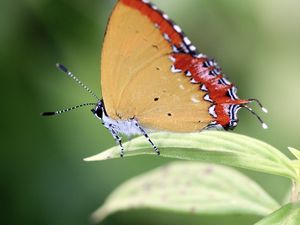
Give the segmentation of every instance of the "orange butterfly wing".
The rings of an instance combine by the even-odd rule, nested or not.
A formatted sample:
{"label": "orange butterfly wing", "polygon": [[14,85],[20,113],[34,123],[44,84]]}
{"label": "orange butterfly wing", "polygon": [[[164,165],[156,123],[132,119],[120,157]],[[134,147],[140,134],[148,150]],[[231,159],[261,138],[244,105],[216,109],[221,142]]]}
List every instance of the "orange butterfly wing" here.
{"label": "orange butterfly wing", "polygon": [[119,120],[126,120],[134,117],[144,128],[156,130],[164,130],[178,132],[188,132],[199,131],[213,121],[212,116],[207,112],[211,104],[203,99],[205,92],[201,91],[198,84],[192,84],[189,78],[183,72],[170,70],[174,63],[169,58],[173,51],[172,46],[164,37],[151,20],[140,11],[123,3],[123,1],[119,1],[116,6],[109,21],[102,52],[101,73],[102,93],[107,113],[112,119]]}

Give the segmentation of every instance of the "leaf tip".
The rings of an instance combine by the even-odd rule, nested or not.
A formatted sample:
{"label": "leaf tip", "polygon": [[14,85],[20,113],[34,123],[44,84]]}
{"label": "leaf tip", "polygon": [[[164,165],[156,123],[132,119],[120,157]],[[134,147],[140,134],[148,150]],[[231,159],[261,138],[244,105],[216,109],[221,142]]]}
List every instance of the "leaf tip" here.
{"label": "leaf tip", "polygon": [[292,147],[287,147],[290,152],[294,151],[296,149]]}
{"label": "leaf tip", "polygon": [[107,211],[106,213],[105,207],[101,207],[101,208],[92,213],[91,217],[90,215],[90,220],[91,224],[96,224],[102,221],[107,217],[109,213]]}
{"label": "leaf tip", "polygon": [[83,161],[89,162],[90,161],[95,161],[91,159],[94,157],[86,157],[88,158],[84,158]]}
{"label": "leaf tip", "polygon": [[300,159],[300,151],[292,147],[288,147],[288,150],[298,159]]}
{"label": "leaf tip", "polygon": [[101,161],[110,159],[114,158],[109,154],[106,153],[108,152],[104,152],[90,157],[85,158],[82,160],[88,162],[95,161]]}

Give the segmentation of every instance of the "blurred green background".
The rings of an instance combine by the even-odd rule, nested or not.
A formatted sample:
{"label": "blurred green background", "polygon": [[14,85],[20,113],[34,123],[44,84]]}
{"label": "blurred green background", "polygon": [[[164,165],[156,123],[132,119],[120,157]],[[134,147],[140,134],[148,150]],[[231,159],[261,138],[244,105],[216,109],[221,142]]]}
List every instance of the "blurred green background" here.
{"label": "blurred green background", "polygon": [[[76,0],[34,0],[12,1],[5,0],[0,2],[0,24],[1,112],[1,155],[0,169],[1,177],[0,224],[7,225],[41,224],[46,225],[76,225],[89,224],[89,216],[104,200],[114,187],[131,177],[166,163],[171,160],[157,157],[143,157],[92,163],[82,162],[83,158],[97,153],[115,144],[111,136],[98,120],[94,118],[88,109],[82,109],[54,118],[41,118],[38,114],[42,111],[55,110],[94,99],[66,76],[55,69],[55,63],[60,62],[66,65],[92,89],[100,95],[100,51],[106,24],[115,1],[111,0],[92,0],[88,1]],[[246,1],[234,0],[156,0],[155,2],[179,24],[194,43],[202,52],[216,59],[230,79],[240,88],[238,93],[241,98],[258,97],[269,110],[270,114],[262,116],[270,126],[270,130],[263,130],[257,120],[246,111],[239,112],[240,124],[234,132],[245,134],[265,141],[280,149],[288,155],[287,146],[299,147],[300,119],[299,91],[300,83],[300,0],[251,0]],[[103,224],[191,224],[206,225],[223,224],[236,225],[251,224],[260,218],[249,216],[210,216],[180,215],[144,210],[116,214],[107,219]],[[280,202],[284,198],[289,188],[289,183],[286,179],[242,170],[249,176],[258,182]]]}

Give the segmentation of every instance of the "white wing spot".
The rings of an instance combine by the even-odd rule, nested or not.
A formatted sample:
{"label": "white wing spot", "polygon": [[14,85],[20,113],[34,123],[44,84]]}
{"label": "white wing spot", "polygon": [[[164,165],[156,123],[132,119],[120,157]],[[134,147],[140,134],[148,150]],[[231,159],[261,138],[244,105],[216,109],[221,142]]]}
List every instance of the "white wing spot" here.
{"label": "white wing spot", "polygon": [[190,82],[193,84],[195,84],[200,83],[198,82],[194,79],[193,78]]}
{"label": "white wing spot", "polygon": [[206,58],[207,56],[203,54],[199,53],[201,54],[196,55],[197,58]]}
{"label": "white wing spot", "polygon": [[183,41],[184,41],[186,45],[190,45],[191,43],[192,42],[188,39],[190,38],[184,37]]}
{"label": "white wing spot", "polygon": [[176,59],[174,57],[170,56],[169,55],[169,59],[173,62],[176,62]]}
{"label": "white wing spot", "polygon": [[204,85],[206,84],[202,84],[201,86],[201,90],[204,91],[206,91],[207,93],[208,90],[206,86]]}
{"label": "white wing spot", "polygon": [[231,84],[224,76],[222,79],[226,85],[230,85]]}
{"label": "white wing spot", "polygon": [[163,14],[163,18],[167,20],[169,20],[169,18],[167,14]]}
{"label": "white wing spot", "polygon": [[173,64],[171,67],[171,72],[176,73],[180,73],[183,71],[179,69],[176,69],[174,65]]}
{"label": "white wing spot", "polygon": [[189,53],[189,49],[185,46],[187,45],[184,45],[182,42],[180,47],[184,50],[185,53]]}
{"label": "white wing spot", "polygon": [[152,9],[157,10],[159,8],[155,5],[153,4],[151,5]]}
{"label": "white wing spot", "polygon": [[166,39],[169,43],[171,40],[168,34],[164,33],[163,36],[165,39],[165,41]]}
{"label": "white wing spot", "polygon": [[205,100],[209,102],[213,102],[209,95],[207,93],[204,97],[204,101]]}
{"label": "white wing spot", "polygon": [[178,48],[174,45],[172,45],[172,49],[174,53],[178,53],[179,52]]}
{"label": "white wing spot", "polygon": [[182,32],[181,28],[177,25],[174,25],[173,28],[179,33],[181,33]]}
{"label": "white wing spot", "polygon": [[189,77],[192,76],[191,72],[190,71],[186,71],[185,75]]}
{"label": "white wing spot", "polygon": [[194,103],[199,103],[202,101],[198,98],[199,97],[194,95],[191,97],[191,101]]}
{"label": "white wing spot", "polygon": [[194,45],[190,45],[192,46],[189,46],[189,49],[192,51],[196,51],[196,47]]}
{"label": "white wing spot", "polygon": [[216,115],[215,110],[216,106],[214,105],[210,107],[209,110],[209,114],[213,116],[215,118],[217,118],[217,113]]}

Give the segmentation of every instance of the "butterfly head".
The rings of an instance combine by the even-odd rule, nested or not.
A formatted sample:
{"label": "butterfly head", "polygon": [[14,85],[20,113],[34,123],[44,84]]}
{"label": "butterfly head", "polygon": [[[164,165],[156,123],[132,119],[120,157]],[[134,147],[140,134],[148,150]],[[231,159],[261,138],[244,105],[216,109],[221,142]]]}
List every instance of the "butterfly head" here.
{"label": "butterfly head", "polygon": [[103,118],[104,113],[106,115],[105,109],[104,106],[103,100],[100,100],[96,106],[91,110],[94,115],[98,118],[102,120]]}

